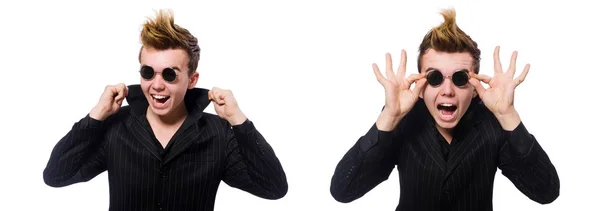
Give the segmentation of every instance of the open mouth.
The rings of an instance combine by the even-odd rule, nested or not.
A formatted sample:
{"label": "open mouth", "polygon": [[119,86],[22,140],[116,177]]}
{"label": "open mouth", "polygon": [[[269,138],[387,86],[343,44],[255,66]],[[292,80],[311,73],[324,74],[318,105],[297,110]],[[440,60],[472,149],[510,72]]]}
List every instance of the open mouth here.
{"label": "open mouth", "polygon": [[167,102],[170,98],[170,96],[160,95],[151,95],[153,99],[156,103],[163,104]]}
{"label": "open mouth", "polygon": [[452,119],[457,109],[457,106],[453,104],[447,103],[442,103],[437,105],[437,108],[440,112],[441,116],[445,119],[449,120]]}

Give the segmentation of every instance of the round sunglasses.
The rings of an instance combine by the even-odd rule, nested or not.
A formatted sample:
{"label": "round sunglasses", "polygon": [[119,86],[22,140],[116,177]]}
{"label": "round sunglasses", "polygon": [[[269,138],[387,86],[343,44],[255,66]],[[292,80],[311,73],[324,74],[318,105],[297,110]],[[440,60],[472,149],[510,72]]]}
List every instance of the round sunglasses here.
{"label": "round sunglasses", "polygon": [[453,73],[453,75],[449,76],[445,76],[438,70],[433,69],[435,70],[428,71],[426,77],[428,84],[435,87],[436,86],[440,86],[445,80],[447,78],[451,79],[454,84],[458,87],[460,87],[465,86],[470,78],[469,73],[468,75],[468,70],[462,69],[464,70],[459,70]]}
{"label": "round sunglasses", "polygon": [[149,66],[143,65],[139,71],[142,78],[146,80],[152,80],[155,76],[158,73],[160,73],[163,79],[167,82],[171,82],[175,81],[179,73],[178,71],[172,68],[165,68],[162,72],[155,72],[153,68]]}

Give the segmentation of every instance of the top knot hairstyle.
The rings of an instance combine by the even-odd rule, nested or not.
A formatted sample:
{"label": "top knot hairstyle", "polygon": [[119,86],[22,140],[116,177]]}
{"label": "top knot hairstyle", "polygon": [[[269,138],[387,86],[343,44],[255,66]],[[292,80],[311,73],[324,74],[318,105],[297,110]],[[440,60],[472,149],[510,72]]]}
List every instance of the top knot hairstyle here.
{"label": "top knot hairstyle", "polygon": [[468,52],[473,58],[474,72],[478,75],[480,67],[480,56],[481,52],[476,42],[471,39],[469,35],[468,35],[457,26],[456,21],[456,14],[455,9],[449,9],[443,10],[439,13],[444,17],[444,22],[440,25],[430,30],[423,39],[419,47],[418,65],[419,73],[421,70],[421,63],[422,57],[429,49],[433,49],[436,51],[450,53],[457,53]]}
{"label": "top knot hairstyle", "polygon": [[[198,44],[197,38],[192,35],[188,30],[175,24],[173,12],[169,10],[159,10],[156,14],[156,19],[149,19],[143,24],[143,28],[141,32],[141,36],[142,48],[146,47],[158,50],[179,49],[185,50],[189,58],[188,68],[189,68],[188,72],[191,76],[196,70],[198,65],[200,54],[200,48]],[[141,49],[140,51],[140,59],[141,57]]]}

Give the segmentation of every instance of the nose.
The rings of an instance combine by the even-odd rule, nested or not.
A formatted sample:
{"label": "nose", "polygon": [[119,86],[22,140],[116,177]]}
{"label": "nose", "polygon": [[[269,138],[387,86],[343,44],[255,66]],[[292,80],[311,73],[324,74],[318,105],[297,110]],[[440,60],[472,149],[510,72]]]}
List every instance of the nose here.
{"label": "nose", "polygon": [[444,78],[444,80],[450,80],[445,82],[441,84],[440,89],[441,89],[440,92],[442,96],[451,97],[453,97],[455,94],[454,86],[453,83],[450,78]]}
{"label": "nose", "polygon": [[154,78],[152,80],[152,85],[151,87],[156,90],[163,90],[165,87],[165,83],[167,82],[163,79],[161,74],[156,74]]}

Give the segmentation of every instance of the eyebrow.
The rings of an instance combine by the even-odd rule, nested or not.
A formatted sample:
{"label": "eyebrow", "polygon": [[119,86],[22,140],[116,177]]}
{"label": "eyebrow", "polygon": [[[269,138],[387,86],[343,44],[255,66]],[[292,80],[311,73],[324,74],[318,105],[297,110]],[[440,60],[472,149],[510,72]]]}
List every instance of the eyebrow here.
{"label": "eyebrow", "polygon": [[[432,71],[434,70],[438,70],[439,72],[439,69],[431,67],[428,68],[424,71],[427,72]],[[469,72],[471,71],[467,68],[464,68],[455,70],[456,71],[465,71]]]}
{"label": "eyebrow", "polygon": [[174,67],[168,67],[171,68],[180,72],[181,72],[180,68],[176,66],[172,66]]}
{"label": "eyebrow", "polygon": [[439,70],[436,68],[430,67],[426,69],[425,72],[433,71],[434,70]]}
{"label": "eyebrow", "polygon": [[[176,66],[171,66],[173,67],[168,67],[166,68],[170,68],[175,70],[181,72],[181,69],[180,68]],[[154,68],[148,65],[144,64],[143,65],[142,63],[141,68],[145,67],[149,67],[153,69],[154,69]]]}

